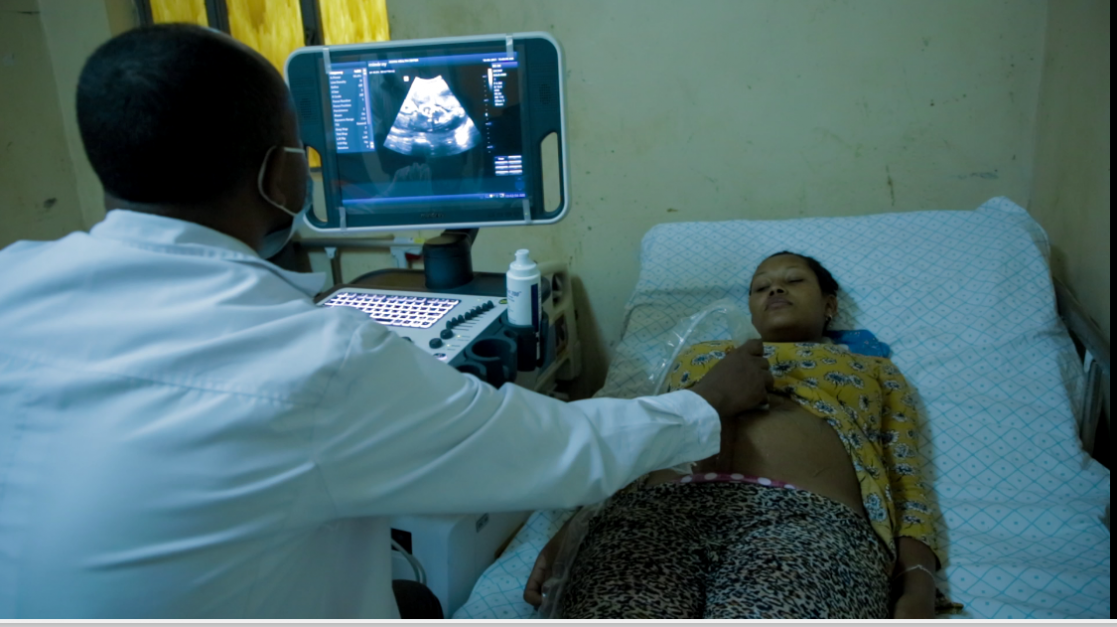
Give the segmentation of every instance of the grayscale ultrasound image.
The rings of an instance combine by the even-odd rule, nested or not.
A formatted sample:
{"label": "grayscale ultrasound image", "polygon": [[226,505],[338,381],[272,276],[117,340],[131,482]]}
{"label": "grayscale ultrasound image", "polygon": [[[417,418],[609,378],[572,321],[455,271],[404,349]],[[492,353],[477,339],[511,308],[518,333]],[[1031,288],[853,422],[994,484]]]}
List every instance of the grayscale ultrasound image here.
{"label": "grayscale ultrasound image", "polygon": [[404,155],[437,157],[459,154],[476,146],[481,140],[480,132],[442,76],[438,76],[430,79],[414,78],[405,100],[383,144],[386,148]]}

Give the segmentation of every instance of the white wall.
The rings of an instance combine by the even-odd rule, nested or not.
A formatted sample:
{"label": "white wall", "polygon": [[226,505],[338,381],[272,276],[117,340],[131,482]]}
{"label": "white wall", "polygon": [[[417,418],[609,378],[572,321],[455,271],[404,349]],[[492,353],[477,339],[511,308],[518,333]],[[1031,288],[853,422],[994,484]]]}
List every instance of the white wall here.
{"label": "white wall", "polygon": [[0,248],[20,239],[54,239],[84,226],[56,89],[54,74],[38,5],[34,0],[0,0],[0,219]]}
{"label": "white wall", "polygon": [[[1041,0],[940,0],[936,1],[862,0],[856,2],[753,0],[607,0],[394,0],[388,4],[393,39],[539,30],[552,32],[565,47],[573,207],[568,218],[555,227],[483,230],[475,248],[475,265],[481,270],[502,270],[516,247],[527,246],[545,257],[565,259],[581,281],[581,335],[592,342],[587,358],[589,387],[601,382],[608,353],[622,331],[623,306],[637,278],[639,241],[650,226],[667,221],[848,215],[939,208],[971,209],[992,196],[1007,195],[1023,206],[1029,201],[1046,6]],[[366,268],[351,267],[347,279]]]}
{"label": "white wall", "polygon": [[1048,20],[1040,109],[1034,192],[1030,211],[1043,225],[1052,239],[1054,274],[1067,283],[1109,340],[1111,327],[1110,289],[1110,3],[1106,0],[1058,0],[1051,3]]}

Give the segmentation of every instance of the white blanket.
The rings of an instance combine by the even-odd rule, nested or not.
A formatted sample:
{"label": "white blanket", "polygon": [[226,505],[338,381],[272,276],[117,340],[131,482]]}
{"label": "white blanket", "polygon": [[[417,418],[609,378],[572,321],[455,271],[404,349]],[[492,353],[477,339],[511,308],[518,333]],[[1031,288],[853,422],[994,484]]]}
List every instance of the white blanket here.
{"label": "white blanket", "polygon": [[[1057,317],[1048,263],[1049,245],[1045,234],[1023,209],[1000,197],[972,211],[932,211],[845,218],[671,224],[654,227],[643,240],[640,278],[627,307],[626,329],[601,395],[630,397],[648,393],[650,368],[662,359],[663,336],[676,321],[723,297],[745,306],[751,273],[765,256],[786,249],[817,257],[843,285],[838,328],[866,328],[893,347],[893,359],[917,389],[925,406],[924,449],[931,461],[929,471],[942,514],[939,526],[945,561],[940,586],[954,600],[965,604],[964,618],[1108,618],[1110,614],[1110,536],[1100,519],[1110,496],[1109,472],[1081,452],[1074,419],[1081,403],[1082,370],[1066,331]],[[534,557],[562,519],[562,512],[539,512],[478,583],[469,601],[456,613],[456,618],[513,618],[533,615],[520,596]]]}

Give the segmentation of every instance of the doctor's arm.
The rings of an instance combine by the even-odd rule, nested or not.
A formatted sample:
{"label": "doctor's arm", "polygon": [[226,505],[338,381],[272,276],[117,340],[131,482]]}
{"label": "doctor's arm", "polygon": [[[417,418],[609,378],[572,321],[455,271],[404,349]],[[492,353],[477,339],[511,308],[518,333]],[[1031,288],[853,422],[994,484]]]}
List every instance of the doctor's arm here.
{"label": "doctor's arm", "polygon": [[770,376],[759,370],[761,359],[745,352],[729,362],[706,388],[635,400],[597,399],[566,403],[508,384],[497,390],[438,361],[380,326],[369,324],[357,329],[326,393],[316,419],[314,442],[315,460],[340,516],[508,511],[566,507],[599,501],[648,471],[710,456],[718,450],[721,417],[730,417],[761,401]]}

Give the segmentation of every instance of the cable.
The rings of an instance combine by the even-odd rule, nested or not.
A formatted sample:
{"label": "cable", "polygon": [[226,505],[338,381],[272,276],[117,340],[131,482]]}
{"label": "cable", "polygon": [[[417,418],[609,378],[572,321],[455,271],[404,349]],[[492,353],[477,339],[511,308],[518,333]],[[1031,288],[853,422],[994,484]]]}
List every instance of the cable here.
{"label": "cable", "polygon": [[417,579],[420,584],[426,585],[426,574],[420,562],[409,552],[404,549],[398,542],[393,539],[391,541],[393,549],[401,553],[411,566]]}

